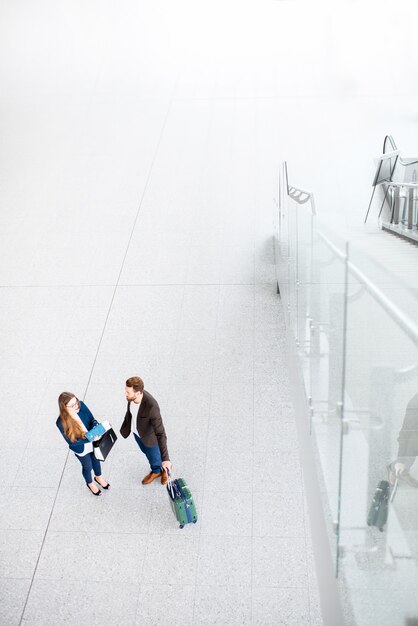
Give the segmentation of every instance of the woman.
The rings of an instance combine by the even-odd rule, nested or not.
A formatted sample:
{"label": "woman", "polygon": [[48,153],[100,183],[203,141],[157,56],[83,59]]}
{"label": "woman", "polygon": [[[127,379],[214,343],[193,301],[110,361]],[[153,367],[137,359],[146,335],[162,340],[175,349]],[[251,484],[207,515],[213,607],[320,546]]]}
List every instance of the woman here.
{"label": "woman", "polygon": [[92,429],[98,423],[86,405],[75,397],[73,393],[64,392],[59,395],[58,402],[60,415],[57,420],[56,424],[70,448],[82,465],[82,474],[90,491],[96,496],[101,496],[101,490],[93,483],[91,475],[93,469],[94,473],[94,481],[104,489],[109,489],[110,485],[101,477],[101,466],[99,461],[95,457],[93,451],[93,444],[86,439],[85,432]]}

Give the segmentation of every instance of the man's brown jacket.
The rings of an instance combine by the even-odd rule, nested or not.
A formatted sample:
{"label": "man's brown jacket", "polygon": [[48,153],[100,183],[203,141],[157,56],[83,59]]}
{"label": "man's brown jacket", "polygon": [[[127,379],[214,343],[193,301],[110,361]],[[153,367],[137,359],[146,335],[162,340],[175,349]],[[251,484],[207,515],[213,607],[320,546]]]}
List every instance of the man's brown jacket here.
{"label": "man's brown jacket", "polygon": [[[148,392],[144,390],[143,395],[138,411],[136,424],[138,433],[144,445],[148,447],[158,445],[161,453],[162,461],[169,461],[169,456],[167,446],[167,439],[158,403]],[[131,432],[132,426],[132,414],[130,408],[131,402],[128,402],[127,411],[122,425],[120,429],[120,434],[126,439]],[[134,407],[138,406],[133,404]]]}

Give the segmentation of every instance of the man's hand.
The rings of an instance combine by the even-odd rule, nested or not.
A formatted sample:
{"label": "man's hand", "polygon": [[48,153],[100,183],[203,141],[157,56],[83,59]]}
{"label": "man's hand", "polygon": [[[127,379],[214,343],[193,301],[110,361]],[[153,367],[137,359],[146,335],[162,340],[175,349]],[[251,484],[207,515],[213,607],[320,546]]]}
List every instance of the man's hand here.
{"label": "man's hand", "polygon": [[168,470],[171,474],[172,465],[171,461],[164,461],[163,460],[162,465],[163,470]]}
{"label": "man's hand", "polygon": [[405,469],[405,465],[402,463],[395,463],[394,467],[396,476],[397,475],[400,475]]}

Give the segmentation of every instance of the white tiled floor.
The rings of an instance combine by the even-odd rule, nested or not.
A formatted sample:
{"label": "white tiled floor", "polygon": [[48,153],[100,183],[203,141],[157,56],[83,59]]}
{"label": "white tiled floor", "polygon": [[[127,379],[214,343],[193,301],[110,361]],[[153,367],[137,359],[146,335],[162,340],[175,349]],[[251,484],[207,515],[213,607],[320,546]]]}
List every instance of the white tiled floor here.
{"label": "white tiled floor", "polygon": [[[411,152],[416,148],[409,138],[418,93],[408,78],[413,37],[394,31],[406,57],[389,82],[387,65],[370,68],[365,58],[367,37],[380,42],[382,19],[362,6],[360,55],[346,53],[351,44],[338,11],[327,4],[288,2],[132,2],[6,2],[1,6],[0,237],[0,387],[0,487],[1,491],[0,622],[5,625],[108,624],[255,624],[321,624],[303,496],[302,478],[286,372],[285,329],[275,287],[272,236],[279,159],[288,158],[295,183],[314,189],[324,212],[361,216],[368,201],[370,161],[388,131]],[[123,381],[137,372],[160,401],[176,475],[185,475],[195,496],[201,520],[195,527],[177,530],[161,485],[139,486],[147,467],[132,441],[120,441],[104,467],[113,490],[94,500],[84,487],[77,462],[67,451],[55,426],[57,395],[66,388],[84,398],[97,417],[119,424],[124,414]],[[355,208],[345,191],[350,176],[361,181]],[[343,10],[344,20],[357,16],[360,4]]]}

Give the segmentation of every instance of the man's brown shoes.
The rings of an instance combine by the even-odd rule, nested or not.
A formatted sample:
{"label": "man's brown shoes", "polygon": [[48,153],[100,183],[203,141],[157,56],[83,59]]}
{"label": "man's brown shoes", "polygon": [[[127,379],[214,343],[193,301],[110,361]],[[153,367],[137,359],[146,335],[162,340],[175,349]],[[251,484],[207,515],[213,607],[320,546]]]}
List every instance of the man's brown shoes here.
{"label": "man's brown shoes", "polygon": [[159,477],[161,477],[161,483],[162,485],[166,485],[168,481],[168,475],[167,473],[164,469],[162,472],[156,473],[151,472],[142,480],[142,484],[147,485],[145,484],[150,484],[154,480]]}
{"label": "man's brown shoes", "polygon": [[149,484],[154,480],[159,477],[163,475],[162,474],[161,472],[157,473],[150,472],[142,481],[143,486],[144,485]]}

